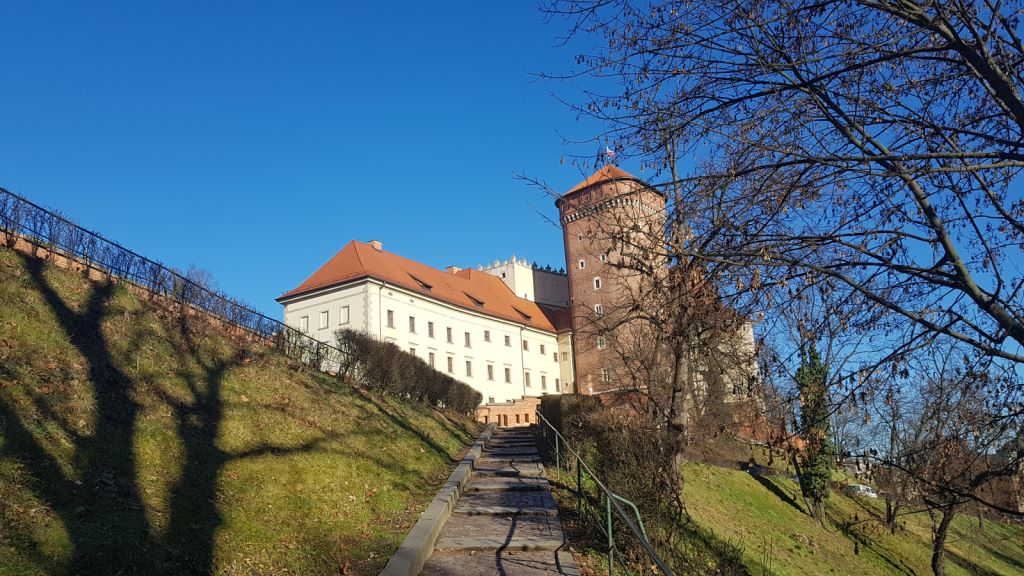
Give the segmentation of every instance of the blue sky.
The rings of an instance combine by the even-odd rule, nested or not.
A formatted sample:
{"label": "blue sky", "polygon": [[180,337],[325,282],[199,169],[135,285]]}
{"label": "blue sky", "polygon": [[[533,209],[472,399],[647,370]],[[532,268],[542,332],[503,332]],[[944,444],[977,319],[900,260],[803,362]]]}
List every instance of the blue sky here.
{"label": "blue sky", "polygon": [[531,72],[569,71],[576,51],[556,44],[563,23],[546,23],[533,2],[373,3],[311,2],[8,2],[0,5],[0,184],[150,257],[183,269],[193,263],[212,272],[220,288],[277,318],[281,309],[272,299],[300,282],[351,239],[381,239],[388,250],[439,267],[451,264],[469,266],[516,253],[542,264],[564,265],[560,231],[545,219],[557,216],[551,200],[513,176],[524,172],[564,191],[585,176],[563,156],[594,154],[598,144],[564,145],[563,138],[583,140],[597,136],[600,127],[581,121],[551,94],[573,97],[572,84],[535,82]]}

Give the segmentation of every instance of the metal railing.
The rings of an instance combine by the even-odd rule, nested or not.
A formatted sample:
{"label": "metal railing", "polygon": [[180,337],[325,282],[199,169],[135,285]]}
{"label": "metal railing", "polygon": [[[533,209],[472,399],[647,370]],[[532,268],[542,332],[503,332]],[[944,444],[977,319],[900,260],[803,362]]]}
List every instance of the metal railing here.
{"label": "metal railing", "polygon": [[[541,433],[554,450],[557,478],[561,481],[563,466],[567,472],[575,471],[577,512],[591,517],[604,535],[608,549],[608,574],[661,574],[665,576],[672,576],[672,571],[656,552],[649,540],[639,510],[632,502],[608,489],[580,456],[568,443],[564,437],[541,412],[536,412],[537,420]],[[646,557],[646,562],[627,564],[625,555],[616,541],[616,524],[626,527],[626,535],[637,541]],[[572,460],[570,465],[563,456],[563,450]],[[588,485],[596,489],[593,495],[588,492]],[[633,514],[627,512],[622,505],[628,506]]]}
{"label": "metal railing", "polygon": [[343,372],[351,366],[352,355],[346,351],[311,337],[277,320],[270,318],[223,294],[200,284],[176,271],[145,257],[76,224],[60,214],[42,207],[0,186],[0,229],[5,233],[8,246],[14,249],[19,239],[46,250],[48,256],[60,255],[91,269],[132,283],[184,306],[190,306],[263,338],[286,355],[307,365],[326,372]]}

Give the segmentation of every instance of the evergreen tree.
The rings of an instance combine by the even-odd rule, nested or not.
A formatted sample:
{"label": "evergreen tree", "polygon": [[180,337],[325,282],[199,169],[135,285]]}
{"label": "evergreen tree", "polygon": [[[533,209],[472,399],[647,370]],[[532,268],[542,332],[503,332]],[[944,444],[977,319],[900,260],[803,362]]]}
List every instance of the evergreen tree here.
{"label": "evergreen tree", "polygon": [[804,443],[803,452],[795,460],[803,496],[813,517],[821,524],[823,515],[823,504],[829,493],[831,476],[835,466],[835,449],[830,439],[829,420],[829,400],[827,380],[827,370],[813,344],[809,344],[801,353],[801,364],[796,373],[795,379],[800,399],[800,420],[799,435]]}

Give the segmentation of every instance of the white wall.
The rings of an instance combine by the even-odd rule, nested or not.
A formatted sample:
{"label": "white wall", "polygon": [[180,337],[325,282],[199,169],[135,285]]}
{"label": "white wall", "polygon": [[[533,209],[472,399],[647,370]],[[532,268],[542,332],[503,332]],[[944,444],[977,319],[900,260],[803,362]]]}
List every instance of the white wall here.
{"label": "white wall", "polygon": [[[303,315],[309,318],[309,334],[321,340],[334,342],[334,331],[341,327],[357,329],[394,343],[407,352],[415,349],[415,354],[426,361],[434,354],[435,368],[454,377],[481,392],[484,403],[513,401],[523,397],[560,393],[565,382],[563,364],[555,356],[560,350],[556,334],[470,311],[408,290],[366,278],[353,284],[285,302],[285,323],[298,328]],[[349,306],[351,321],[347,326],[338,326],[335,316],[342,305]],[[319,330],[319,313],[328,310],[332,327]],[[393,312],[393,326],[387,326],[388,310]],[[466,361],[472,362],[472,375],[466,375]],[[415,332],[410,332],[409,317],[415,318]],[[487,365],[493,366],[493,380],[488,378]],[[433,338],[427,333],[430,321],[434,324]],[[465,346],[465,332],[470,333],[470,347]],[[505,383],[505,368],[509,369],[511,382]],[[446,341],[449,326],[452,330],[452,342]],[[452,357],[452,372],[448,372],[448,357]],[[490,342],[485,341],[485,332],[490,332]],[[523,349],[524,338],[528,344],[528,350]],[[529,372],[530,386],[524,382]],[[509,345],[505,346],[505,336],[509,336]],[[567,362],[571,365],[571,353]]]}
{"label": "white wall", "polygon": [[569,307],[569,289],[567,276],[541,270],[535,270],[529,262],[514,257],[509,260],[492,264],[480,269],[485,272],[498,277],[511,289],[516,296],[539,303],[552,306]]}

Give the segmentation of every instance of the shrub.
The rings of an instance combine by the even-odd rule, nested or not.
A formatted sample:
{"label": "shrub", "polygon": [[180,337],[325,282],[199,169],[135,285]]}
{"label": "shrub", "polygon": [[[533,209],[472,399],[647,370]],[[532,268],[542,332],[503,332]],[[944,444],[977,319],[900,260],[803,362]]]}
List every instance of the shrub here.
{"label": "shrub", "polygon": [[460,413],[469,414],[482,402],[482,395],[471,387],[434,369],[421,359],[402,350],[392,343],[382,342],[365,333],[349,329],[336,332],[340,348],[352,353],[353,361],[344,367],[346,374],[366,388],[379,393],[408,399]]}

